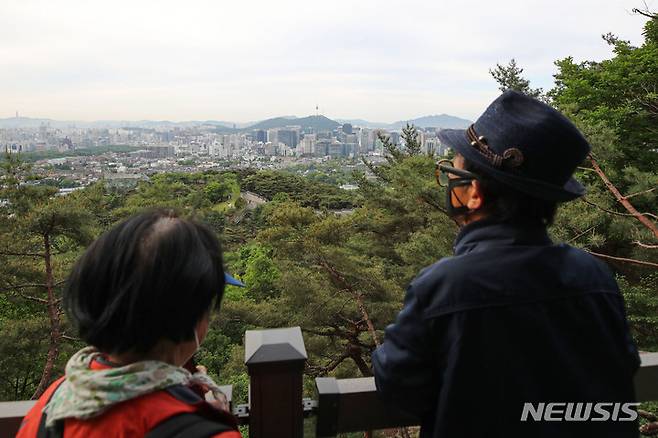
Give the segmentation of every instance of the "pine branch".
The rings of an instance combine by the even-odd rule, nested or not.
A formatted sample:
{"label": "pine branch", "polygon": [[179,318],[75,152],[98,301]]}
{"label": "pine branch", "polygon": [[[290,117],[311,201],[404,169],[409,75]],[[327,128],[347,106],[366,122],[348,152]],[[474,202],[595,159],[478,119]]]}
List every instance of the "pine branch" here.
{"label": "pine branch", "polygon": [[339,357],[334,359],[325,366],[309,366],[308,368],[310,373],[314,375],[326,375],[333,370],[339,366],[342,362],[350,357],[350,356],[347,352],[343,352]]}
{"label": "pine branch", "polygon": [[432,199],[424,194],[420,195],[420,200],[424,202],[430,206],[442,212],[443,213],[447,214],[447,212],[444,206],[440,204],[438,204]]}
{"label": "pine branch", "polygon": [[607,188],[626,209],[629,213],[639,220],[644,226],[651,230],[655,237],[658,238],[658,227],[648,218],[644,215],[638,212],[632,204],[625,198],[621,194],[614,184],[610,181],[592,154],[590,154],[589,159],[595,171],[603,181]]}
{"label": "pine branch", "polygon": [[364,319],[365,319],[371,336],[376,345],[380,345],[379,338],[365,306],[363,298],[363,294],[353,289],[349,283],[341,273],[323,259],[321,259],[318,264],[327,271],[333,279],[345,289],[351,292],[357,302],[357,306]]}
{"label": "pine branch", "polygon": [[658,19],[658,14],[652,13],[647,10],[641,10],[638,8],[633,8],[632,11],[637,14],[639,14],[651,19]]}
{"label": "pine branch", "polygon": [[[14,285],[10,283],[8,287],[0,288],[0,293],[5,292],[15,291],[21,289],[36,288],[40,288],[44,289],[47,288],[47,284],[37,283],[27,283],[29,284]],[[53,283],[53,287],[58,286],[66,282],[66,280],[63,280]]]}
{"label": "pine branch", "polygon": [[654,244],[646,244],[639,241],[633,241],[633,243],[643,248],[648,249],[658,249],[658,245]]}
{"label": "pine branch", "polygon": [[639,195],[652,192],[658,189],[658,187],[653,187],[653,188],[646,190],[638,192],[625,196],[624,195],[624,199],[628,199]]}
{"label": "pine branch", "polygon": [[585,251],[597,257],[614,260],[642,266],[648,266],[658,268],[658,263],[649,262],[635,259],[625,258],[612,256],[605,254],[598,253],[585,249]]}
{"label": "pine branch", "polygon": [[24,253],[18,252],[12,252],[0,251],[0,256],[11,256],[22,257],[26,257],[45,258],[44,254],[36,253],[32,253],[28,252]]}
{"label": "pine branch", "polygon": [[368,161],[365,157],[360,158],[364,164],[372,174],[382,181],[386,182],[390,182],[390,178],[386,176],[382,169],[385,166],[375,166],[372,162]]}
{"label": "pine branch", "polygon": [[569,243],[569,244],[573,242],[598,226],[598,224],[592,226],[586,230],[578,234],[569,240],[567,243]]}
{"label": "pine branch", "polygon": [[9,287],[1,288],[0,287],[0,292],[6,292],[29,288],[46,288],[46,284],[24,284],[20,285],[10,285]]}
{"label": "pine branch", "polygon": [[343,337],[343,334],[338,331],[335,327],[333,331],[320,331],[312,329],[306,328],[302,328],[301,330],[308,333],[319,336],[326,337]]}
{"label": "pine branch", "polygon": [[378,139],[382,142],[384,149],[391,155],[385,157],[389,163],[392,165],[403,161],[404,157],[403,153],[399,150],[397,146],[391,143],[390,136],[386,136],[379,132],[377,134]]}
{"label": "pine branch", "polygon": [[17,295],[24,299],[46,305],[48,304],[48,300],[41,298],[29,295],[24,294],[19,292],[16,292],[16,296]]}
{"label": "pine branch", "polygon": [[[599,209],[607,213],[619,216],[626,217],[635,217],[635,215],[630,213],[624,213],[611,210],[608,209],[588,200],[584,197],[580,199],[586,203]],[[658,220],[658,216],[654,214],[647,212],[643,212],[642,215]]]}

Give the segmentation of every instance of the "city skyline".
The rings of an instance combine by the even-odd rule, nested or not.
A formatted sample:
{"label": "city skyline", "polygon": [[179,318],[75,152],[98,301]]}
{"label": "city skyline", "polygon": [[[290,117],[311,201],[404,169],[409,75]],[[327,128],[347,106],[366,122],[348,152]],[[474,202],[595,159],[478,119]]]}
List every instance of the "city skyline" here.
{"label": "city skyline", "polygon": [[450,120],[449,125],[423,123],[422,125],[451,128],[455,122],[460,124],[473,121],[445,113],[424,115],[392,121],[368,120],[361,118],[348,119],[343,117],[329,118],[321,114],[311,114],[304,116],[291,115],[275,116],[259,120],[242,121],[232,120],[216,120],[212,119],[198,120],[160,120],[150,119],[132,120],[122,119],[90,120],[63,120],[46,117],[40,118],[20,114],[17,110],[13,116],[3,117],[0,113],[0,129],[33,128],[42,124],[49,125],[54,123],[56,127],[67,127],[76,126],[80,128],[111,128],[135,126],[146,124],[155,126],[162,124],[200,126],[206,124],[214,124],[228,128],[247,129],[254,127],[260,123],[282,119],[290,120],[290,125],[294,125],[301,119],[320,117],[341,123],[348,123],[357,126],[391,128],[395,125],[408,123],[418,125],[417,121],[444,119]]}
{"label": "city skyline", "polygon": [[287,0],[276,2],[187,2],[118,2],[100,6],[94,2],[8,1],[0,5],[0,51],[6,68],[0,69],[0,118],[12,117],[16,111],[25,116],[61,120],[218,120],[245,123],[287,114],[308,115],[319,105],[321,113],[332,119],[361,119],[388,123],[422,115],[446,113],[473,120],[499,92],[487,69],[515,57],[534,87],[551,88],[555,60],[572,55],[576,61],[607,59],[612,52],[599,35],[610,32],[639,45],[644,17],[631,14],[632,8],[644,6],[640,0],[585,1],[568,3],[568,8],[546,0],[457,3],[411,1],[314,3]]}

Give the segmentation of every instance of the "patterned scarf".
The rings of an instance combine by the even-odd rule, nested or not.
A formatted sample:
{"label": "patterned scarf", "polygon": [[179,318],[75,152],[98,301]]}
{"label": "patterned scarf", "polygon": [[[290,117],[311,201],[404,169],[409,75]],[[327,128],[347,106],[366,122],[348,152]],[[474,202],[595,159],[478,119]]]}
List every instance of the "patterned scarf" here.
{"label": "patterned scarf", "polygon": [[86,419],[97,416],[116,404],[176,385],[198,384],[207,386],[216,398],[222,397],[220,389],[211,378],[202,373],[192,373],[182,368],[158,361],[145,361],[132,363],[124,366],[103,370],[90,370],[90,363],[102,354],[93,347],[86,347],[74,354],[66,365],[66,377],[43,410],[47,416],[46,427],[51,427],[56,421],[68,418]]}

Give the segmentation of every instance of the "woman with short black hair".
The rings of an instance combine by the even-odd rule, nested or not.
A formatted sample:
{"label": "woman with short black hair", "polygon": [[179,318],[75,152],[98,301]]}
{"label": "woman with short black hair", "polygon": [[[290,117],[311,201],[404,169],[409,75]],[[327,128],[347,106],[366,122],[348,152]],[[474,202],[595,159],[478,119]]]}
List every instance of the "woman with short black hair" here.
{"label": "woman with short black hair", "polygon": [[[225,398],[215,383],[205,373],[191,373],[182,367],[193,357],[207,333],[211,308],[219,309],[225,284],[239,283],[223,272],[221,244],[209,228],[195,221],[182,218],[169,210],[157,210],[135,216],[117,225],[93,242],[73,268],[64,293],[63,303],[69,318],[83,340],[90,345],[72,356],[66,367],[66,375],[51,386],[24,419],[17,437],[54,436],[66,437],[169,436],[173,430],[186,436],[240,437],[234,418],[226,411]],[[215,402],[207,402],[197,394],[199,388],[210,391]]]}

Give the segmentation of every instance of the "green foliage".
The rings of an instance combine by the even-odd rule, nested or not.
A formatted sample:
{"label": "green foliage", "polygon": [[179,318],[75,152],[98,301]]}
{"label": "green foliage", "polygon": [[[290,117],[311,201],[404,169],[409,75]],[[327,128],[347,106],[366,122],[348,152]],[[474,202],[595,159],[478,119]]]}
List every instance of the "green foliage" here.
{"label": "green foliage", "polygon": [[418,131],[416,127],[407,123],[405,127],[403,128],[401,136],[404,142],[407,154],[411,156],[420,154],[421,150],[421,144]]}
{"label": "green foliage", "polygon": [[[658,19],[648,20],[645,29],[646,42],[639,48],[610,34],[603,36],[604,40],[613,47],[614,57],[600,62],[588,61],[577,64],[570,57],[557,62],[556,87],[549,92],[554,104],[574,122],[591,144],[593,155],[609,180],[623,193],[636,209],[655,222],[658,180],[658,144],[656,140],[656,123],[658,119],[658,46],[654,33]],[[658,309],[656,305],[655,268],[636,264],[631,260],[658,263],[658,253],[650,247],[656,244],[656,236],[622,206],[592,167],[582,167],[578,171],[576,177],[587,187],[587,194],[583,199],[563,204],[550,231],[556,241],[563,241],[595,253],[618,258],[604,258],[618,275],[619,284],[626,300],[628,317],[636,342],[641,349],[656,350],[658,343]],[[520,76],[522,70],[513,63],[507,69],[498,67],[497,74],[492,73],[502,90],[509,88],[529,90],[529,82]],[[621,257],[632,262],[617,260]]]}
{"label": "green foliage", "polygon": [[650,351],[658,351],[658,294],[656,294],[656,284],[658,284],[658,274],[654,273],[641,278],[636,284],[631,284],[625,277],[618,277],[618,282],[624,296],[627,312],[627,316],[633,332],[633,335],[640,349]]}
{"label": "green foliage", "polygon": [[[61,321],[61,308],[59,303],[60,287],[81,247],[87,245],[95,235],[94,219],[80,196],[74,195],[64,197],[54,196],[56,189],[29,184],[32,180],[29,167],[10,157],[6,157],[0,172],[1,189],[0,198],[6,200],[0,212],[0,291],[3,302],[12,304],[14,309],[0,312],[0,322],[3,335],[0,348],[3,358],[15,356],[25,362],[15,365],[26,369],[8,369],[2,380],[7,385],[0,385],[0,397],[28,398],[37,390],[41,390],[60,372],[63,365],[59,351],[69,352],[63,344],[62,334],[66,324]],[[30,333],[31,338],[24,338],[25,333]],[[16,348],[23,350],[28,354],[19,353]],[[28,347],[25,342],[32,342]]]}
{"label": "green foliage", "polygon": [[[156,174],[149,181],[141,182],[134,191],[129,194],[120,209],[116,211],[117,218],[125,217],[147,208],[167,207],[176,209],[190,215],[209,216],[209,210],[214,209],[221,214],[226,210],[240,197],[240,189],[235,174],[228,172],[221,173],[213,172],[200,172],[196,173],[174,173]],[[213,219],[218,226],[216,215]]]}
{"label": "green foliage", "polygon": [[604,122],[616,135],[617,156],[606,156],[608,163],[618,169],[633,167],[640,171],[654,172],[658,163],[656,128],[658,119],[658,42],[655,36],[658,19],[654,19],[648,21],[645,27],[645,42],[639,47],[632,47],[629,42],[621,40],[611,35],[605,35],[604,40],[613,47],[614,57],[600,62],[588,61],[577,63],[570,57],[557,61],[558,72],[555,76],[556,86],[550,93],[559,108],[589,124],[596,125]]}
{"label": "green foliage", "polygon": [[219,382],[219,371],[224,368],[230,358],[231,352],[231,339],[226,336],[218,330],[209,330],[200,349],[195,356],[196,362],[206,367],[210,375],[214,375]]}
{"label": "green foliage", "polygon": [[139,147],[124,145],[109,145],[90,148],[82,148],[61,152],[53,150],[33,152],[25,152],[20,154],[20,160],[24,162],[33,162],[41,160],[51,159],[80,156],[92,156],[101,155],[107,153],[122,153],[133,152],[139,150]]}
{"label": "green foliage", "polygon": [[298,164],[285,168],[284,171],[296,174],[305,178],[313,182],[329,184],[335,186],[340,186],[346,184],[354,184],[353,171],[358,168],[363,166],[359,159],[353,158],[335,158],[330,160],[319,163],[315,162]]}
{"label": "green foliage", "polygon": [[285,193],[302,205],[318,209],[324,208],[331,209],[341,209],[352,208],[355,204],[354,195],[333,185],[317,182],[313,182],[299,176],[275,171],[261,171],[247,177],[241,182],[244,189],[258,194],[268,199],[273,199],[277,193]]}
{"label": "green foliage", "polygon": [[218,203],[224,201],[230,197],[231,193],[231,186],[223,182],[217,181],[209,181],[205,186],[203,190],[204,194],[209,202],[213,203]]}
{"label": "green foliage", "polygon": [[241,295],[256,301],[261,301],[278,295],[280,292],[277,286],[277,281],[281,275],[272,258],[272,252],[271,248],[253,243],[241,247],[237,252],[237,259],[234,259],[232,264],[233,274],[236,275],[246,284],[246,288],[237,290],[242,292]]}
{"label": "green foliage", "polygon": [[500,91],[515,90],[536,98],[543,99],[544,96],[542,88],[534,89],[530,87],[530,82],[522,76],[523,68],[518,67],[516,61],[513,57],[506,66],[497,63],[495,68],[488,71],[494,79],[499,85]]}
{"label": "green foliage", "polygon": [[[295,199],[295,193],[277,193],[268,204],[257,210],[259,232],[254,243],[247,245],[230,255],[232,267],[247,284],[246,299],[228,302],[224,310],[227,320],[240,320],[258,327],[301,326],[310,356],[308,371],[310,375],[332,374],[343,378],[370,374],[370,354],[375,346],[375,339],[381,339],[383,328],[392,320],[399,309],[407,282],[422,268],[450,253],[456,227],[440,210],[442,192],[433,178],[434,163],[432,158],[416,154],[407,150],[378,169],[377,179],[367,179],[362,173],[354,176],[359,185],[358,195],[363,204],[350,215],[321,214]],[[409,129],[410,141],[414,138],[413,129]]]}
{"label": "green foliage", "polygon": [[225,215],[215,210],[206,210],[201,217],[202,221],[211,227],[216,234],[220,236],[223,234],[226,224],[227,220]]}

